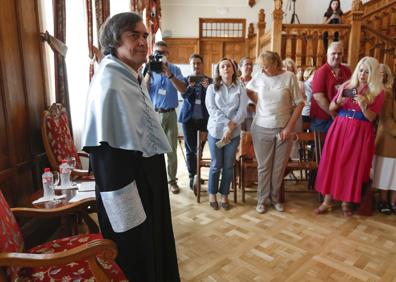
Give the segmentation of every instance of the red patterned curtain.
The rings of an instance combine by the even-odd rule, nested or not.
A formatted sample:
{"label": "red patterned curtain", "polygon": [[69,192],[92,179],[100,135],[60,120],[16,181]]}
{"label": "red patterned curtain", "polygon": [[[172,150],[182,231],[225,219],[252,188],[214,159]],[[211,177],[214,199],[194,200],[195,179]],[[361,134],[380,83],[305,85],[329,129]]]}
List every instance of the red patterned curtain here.
{"label": "red patterned curtain", "polygon": [[[70,112],[71,114],[70,107],[67,77],[67,70],[66,66],[65,55],[54,51],[55,65],[55,99],[57,103],[64,105],[67,111],[70,125],[71,133],[72,131],[71,119]],[[54,37],[60,41],[66,44],[66,13],[65,0],[53,0],[54,16]]]}
{"label": "red patterned curtain", "polygon": [[151,52],[155,41],[155,35],[160,27],[161,9],[160,0],[131,0],[131,9],[135,12],[142,16],[144,10],[146,7],[146,23],[145,23],[150,35],[149,38],[149,52]]}
{"label": "red patterned curtain", "polygon": [[93,13],[92,8],[92,0],[86,0],[87,20],[88,47],[89,49],[89,57],[91,61],[89,71],[89,79],[91,80],[94,74],[94,65],[95,61],[100,61],[101,57],[100,52],[96,46],[94,46],[93,39],[93,15],[95,15],[97,26],[96,34],[98,35],[100,27],[109,16],[110,14],[110,4],[109,0],[95,0],[95,14]]}

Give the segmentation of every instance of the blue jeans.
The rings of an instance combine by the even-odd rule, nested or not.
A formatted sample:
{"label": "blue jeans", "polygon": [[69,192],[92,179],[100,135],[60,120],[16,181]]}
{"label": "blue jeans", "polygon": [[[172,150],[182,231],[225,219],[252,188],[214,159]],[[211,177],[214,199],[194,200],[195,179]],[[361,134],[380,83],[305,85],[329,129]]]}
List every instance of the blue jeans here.
{"label": "blue jeans", "polygon": [[[218,192],[223,195],[228,195],[233,177],[233,170],[236,154],[236,150],[239,144],[240,136],[234,137],[229,144],[220,149],[215,145],[220,139],[215,138],[208,134],[208,141],[211,157],[211,164],[209,173],[208,190],[209,194],[217,194]],[[219,182],[220,172],[222,173],[220,187],[219,186]]]}
{"label": "blue jeans", "polygon": [[316,118],[312,118],[311,121],[311,130],[320,132],[327,133],[327,132],[333,121],[333,119],[331,118],[328,120],[324,120]]}

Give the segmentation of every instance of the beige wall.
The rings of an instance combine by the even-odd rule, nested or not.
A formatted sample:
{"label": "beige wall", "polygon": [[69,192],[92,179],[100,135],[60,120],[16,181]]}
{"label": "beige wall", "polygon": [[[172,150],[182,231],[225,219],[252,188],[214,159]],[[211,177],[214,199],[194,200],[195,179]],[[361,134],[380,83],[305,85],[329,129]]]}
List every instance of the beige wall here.
{"label": "beige wall", "polygon": [[[248,0],[161,0],[162,11],[161,28],[164,31],[168,30],[172,33],[171,37],[198,37],[198,24],[199,18],[247,18],[247,27],[249,23],[257,23],[258,15],[258,11],[263,8],[265,10],[267,27],[269,27],[272,20],[271,14],[274,7],[274,0],[256,0],[256,4],[252,9],[248,5]],[[329,0],[296,0],[296,12],[300,19],[301,23],[321,23],[323,15],[329,4]],[[283,0],[283,9],[286,13],[284,23],[290,23],[292,11],[289,11],[287,5],[290,0]],[[351,0],[341,0],[341,7],[344,12],[350,10],[351,6]]]}

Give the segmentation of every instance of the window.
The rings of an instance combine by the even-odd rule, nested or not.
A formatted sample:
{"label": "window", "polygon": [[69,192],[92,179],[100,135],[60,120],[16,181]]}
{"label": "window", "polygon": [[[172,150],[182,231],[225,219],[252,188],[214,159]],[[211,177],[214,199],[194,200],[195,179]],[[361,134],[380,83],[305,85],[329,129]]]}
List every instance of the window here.
{"label": "window", "polygon": [[212,37],[219,38],[245,38],[246,23],[246,19],[218,19],[200,18],[200,37],[203,38],[214,38]]}

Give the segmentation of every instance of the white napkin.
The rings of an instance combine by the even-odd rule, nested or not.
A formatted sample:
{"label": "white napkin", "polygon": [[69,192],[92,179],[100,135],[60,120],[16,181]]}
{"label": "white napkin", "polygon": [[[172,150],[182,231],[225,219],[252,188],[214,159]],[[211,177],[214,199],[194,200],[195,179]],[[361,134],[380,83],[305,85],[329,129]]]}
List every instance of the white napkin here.
{"label": "white napkin", "polygon": [[32,204],[37,204],[46,202],[54,200],[58,200],[66,197],[66,195],[54,195],[56,196],[46,197],[42,197],[32,202]]}
{"label": "white napkin", "polygon": [[77,193],[74,197],[69,200],[69,203],[77,202],[82,200],[91,198],[95,199],[96,198],[95,193],[95,191],[90,191],[88,192],[81,192],[83,193],[77,192]]}
{"label": "white napkin", "polygon": [[68,187],[62,187],[61,185],[54,187],[54,190],[67,190],[74,189],[78,189],[79,186],[80,185],[75,183],[75,185],[72,185]]}
{"label": "white napkin", "polygon": [[82,182],[78,184],[78,191],[80,192],[95,191],[95,181],[89,181],[87,182]]}

